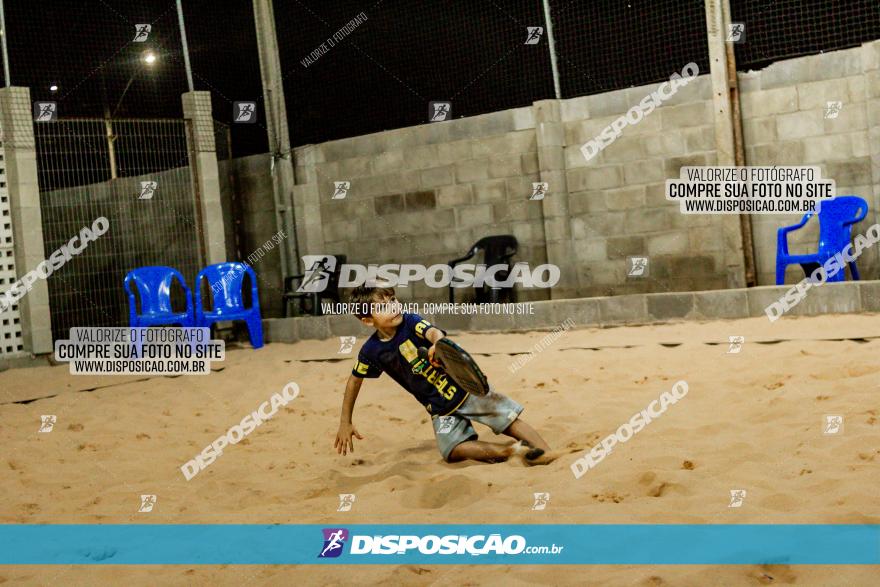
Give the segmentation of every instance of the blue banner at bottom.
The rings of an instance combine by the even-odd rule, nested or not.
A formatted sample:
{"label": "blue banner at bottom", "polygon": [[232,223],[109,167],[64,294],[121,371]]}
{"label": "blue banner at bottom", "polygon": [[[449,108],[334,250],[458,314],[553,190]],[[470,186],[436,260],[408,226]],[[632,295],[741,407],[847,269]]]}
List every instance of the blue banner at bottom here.
{"label": "blue banner at bottom", "polygon": [[597,564],[880,564],[880,525],[336,525],[129,525],[0,525],[0,564],[206,564]]}

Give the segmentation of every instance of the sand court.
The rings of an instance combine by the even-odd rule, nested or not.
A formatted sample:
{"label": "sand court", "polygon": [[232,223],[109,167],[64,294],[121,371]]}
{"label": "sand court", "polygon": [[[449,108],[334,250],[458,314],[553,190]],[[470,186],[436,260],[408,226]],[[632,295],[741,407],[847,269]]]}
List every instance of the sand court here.
{"label": "sand court", "polygon": [[[219,523],[351,524],[364,523],[580,523],[584,524],[687,523],[880,524],[880,502],[877,498],[880,457],[880,316],[860,315],[787,319],[774,325],[763,319],[567,331],[525,363],[515,361],[549,333],[451,333],[480,363],[493,385],[525,406],[523,417],[564,455],[546,467],[528,468],[516,462],[493,465],[441,462],[426,412],[388,377],[364,382],[353,421],[365,439],[355,441],[355,453],[344,457],[332,450],[341,399],[354,354],[340,356],[338,339],[269,345],[258,351],[231,348],[209,377],[69,376],[66,365],[0,372],[0,440],[3,444],[1,522],[18,524]],[[0,577],[31,584],[49,584],[57,572],[73,585],[105,580],[186,585],[195,580],[222,580],[217,567],[162,566],[157,568],[5,567]],[[688,382],[688,394],[577,480],[569,465],[681,379]],[[180,467],[293,380],[301,388],[298,396],[187,482]],[[656,567],[653,571],[605,566],[587,569],[594,584],[699,584],[700,567]],[[357,573],[372,581],[402,579],[418,584],[466,584],[471,571],[464,567],[414,569],[403,566],[358,568]],[[713,569],[731,581],[748,576],[760,583],[840,584],[830,567],[786,567],[766,572],[775,580],[762,579],[759,566]],[[582,584],[584,567],[555,567],[552,581],[537,567],[509,566],[505,575],[515,584]],[[254,574],[276,585],[291,579],[294,567],[255,567],[221,575],[224,583]],[[344,568],[296,568],[296,576],[310,584],[331,584],[346,577]],[[826,414],[843,416],[841,433],[823,434]],[[856,584],[871,567],[846,567],[847,584]],[[337,512],[340,493],[357,495],[350,512]],[[41,415],[56,415],[53,431],[39,434]],[[533,511],[534,493],[550,493],[546,509]],[[142,494],[157,496],[152,512],[139,512]],[[741,507],[729,507],[731,490],[747,490]],[[741,352],[729,353],[728,337],[744,336]],[[477,423],[482,440],[505,441]],[[644,583],[652,573],[662,582]]]}

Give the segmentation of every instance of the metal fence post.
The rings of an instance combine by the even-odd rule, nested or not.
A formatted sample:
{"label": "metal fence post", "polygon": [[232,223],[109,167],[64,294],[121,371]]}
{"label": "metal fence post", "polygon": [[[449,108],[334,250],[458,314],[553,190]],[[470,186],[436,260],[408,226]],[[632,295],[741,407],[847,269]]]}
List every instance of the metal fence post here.
{"label": "metal fence post", "polygon": [[275,200],[277,227],[287,235],[281,251],[282,277],[301,272],[298,250],[300,246],[299,239],[304,220],[295,218],[294,213],[293,190],[295,183],[293,153],[290,144],[288,125],[280,59],[278,49],[272,0],[253,0],[254,13],[263,89],[269,147],[272,154],[272,177]]}

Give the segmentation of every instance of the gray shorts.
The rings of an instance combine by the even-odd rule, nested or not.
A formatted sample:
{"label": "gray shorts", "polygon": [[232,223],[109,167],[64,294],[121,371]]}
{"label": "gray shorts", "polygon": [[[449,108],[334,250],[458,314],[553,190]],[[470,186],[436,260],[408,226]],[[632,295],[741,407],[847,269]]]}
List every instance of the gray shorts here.
{"label": "gray shorts", "polygon": [[496,434],[504,432],[517,418],[524,408],[513,400],[502,394],[491,391],[484,396],[469,395],[459,408],[451,414],[446,416],[433,416],[432,421],[439,451],[447,462],[450,454],[455,447],[465,441],[478,439],[478,435],[471,424],[471,420],[478,422],[487,426]]}

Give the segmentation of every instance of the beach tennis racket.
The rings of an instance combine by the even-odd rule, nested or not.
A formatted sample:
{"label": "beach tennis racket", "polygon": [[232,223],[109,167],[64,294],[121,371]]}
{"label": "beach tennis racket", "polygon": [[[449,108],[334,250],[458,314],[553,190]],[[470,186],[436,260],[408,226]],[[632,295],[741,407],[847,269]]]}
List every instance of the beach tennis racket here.
{"label": "beach tennis racket", "polygon": [[[490,390],[487,378],[469,353],[457,344],[448,338],[443,338],[437,341],[434,357],[434,362],[440,367],[457,383],[468,392],[477,395],[486,395]],[[420,358],[428,360],[428,348],[422,347],[418,350]]]}

